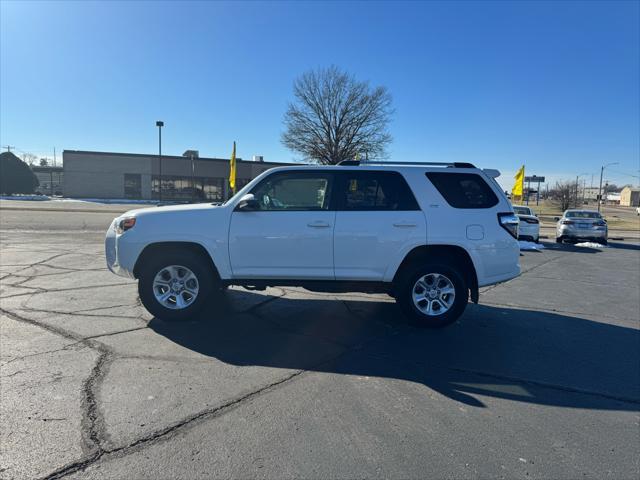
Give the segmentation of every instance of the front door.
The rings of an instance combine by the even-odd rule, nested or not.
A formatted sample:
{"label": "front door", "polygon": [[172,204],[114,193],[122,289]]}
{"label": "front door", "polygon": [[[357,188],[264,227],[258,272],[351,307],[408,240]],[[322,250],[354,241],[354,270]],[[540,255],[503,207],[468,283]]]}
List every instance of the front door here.
{"label": "front door", "polygon": [[251,211],[237,210],[232,213],[229,235],[230,262],[234,278],[261,279],[276,278],[334,280],[333,263],[333,234],[336,211],[331,208],[331,193],[333,185],[333,176],[330,172],[301,170],[275,173],[267,177],[251,190],[258,202],[258,209]]}

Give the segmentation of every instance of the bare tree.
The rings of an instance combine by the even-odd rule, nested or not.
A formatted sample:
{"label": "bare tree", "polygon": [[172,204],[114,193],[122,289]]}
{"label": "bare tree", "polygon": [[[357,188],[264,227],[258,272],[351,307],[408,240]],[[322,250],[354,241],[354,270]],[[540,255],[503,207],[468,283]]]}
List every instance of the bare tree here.
{"label": "bare tree", "polygon": [[305,73],[294,82],[294,101],[290,103],[284,117],[285,131],[282,135],[282,143],[290,149],[301,154],[307,159],[323,164],[335,164],[341,161],[353,159],[357,156],[369,158],[383,158],[387,155],[386,148],[392,139],[387,129],[388,124],[393,113],[391,96],[385,87],[370,87],[368,82],[359,82],[351,75],[333,66],[326,69],[313,70]]}
{"label": "bare tree", "polygon": [[40,166],[47,166],[48,164],[48,160],[45,158],[41,158],[39,164],[40,162]]}
{"label": "bare tree", "polygon": [[22,160],[30,166],[33,166],[37,159],[37,156],[33,154],[27,152],[22,155]]}
{"label": "bare tree", "polygon": [[576,203],[576,195],[575,182],[567,181],[556,182],[555,187],[549,190],[549,196],[555,203],[559,205],[561,210],[564,211],[569,208],[572,204]]}

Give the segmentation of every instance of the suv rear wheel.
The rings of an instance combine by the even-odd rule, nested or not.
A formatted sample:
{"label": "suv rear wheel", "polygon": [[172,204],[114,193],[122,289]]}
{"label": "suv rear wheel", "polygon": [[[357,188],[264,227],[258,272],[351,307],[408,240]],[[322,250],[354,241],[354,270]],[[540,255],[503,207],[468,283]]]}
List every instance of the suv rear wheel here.
{"label": "suv rear wheel", "polygon": [[468,300],[468,288],[463,277],[454,267],[436,264],[426,264],[407,269],[406,273],[400,277],[397,288],[396,298],[401,308],[410,321],[417,326],[433,328],[443,327],[456,321],[464,311]]}
{"label": "suv rear wheel", "polygon": [[157,318],[170,321],[182,321],[195,319],[210,299],[214,289],[214,276],[201,256],[188,250],[172,249],[163,252],[155,258],[151,258],[142,266],[139,277],[138,290],[141,301],[147,310]]}

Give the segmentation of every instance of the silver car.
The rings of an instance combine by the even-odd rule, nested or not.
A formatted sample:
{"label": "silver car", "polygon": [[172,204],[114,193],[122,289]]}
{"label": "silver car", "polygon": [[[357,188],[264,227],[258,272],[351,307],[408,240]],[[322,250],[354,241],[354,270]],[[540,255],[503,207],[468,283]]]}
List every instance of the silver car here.
{"label": "silver car", "polygon": [[557,221],[556,232],[556,242],[561,243],[566,240],[569,241],[576,241],[580,240],[591,241],[606,245],[608,238],[608,228],[606,222],[599,212],[592,210],[587,210],[571,209],[564,212],[562,218],[555,217]]}

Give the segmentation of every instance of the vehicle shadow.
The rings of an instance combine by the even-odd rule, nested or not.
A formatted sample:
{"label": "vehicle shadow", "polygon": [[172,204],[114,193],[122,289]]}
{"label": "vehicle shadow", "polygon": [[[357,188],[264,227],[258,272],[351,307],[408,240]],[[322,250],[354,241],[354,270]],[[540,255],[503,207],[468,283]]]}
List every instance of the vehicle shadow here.
{"label": "vehicle shadow", "polygon": [[640,250],[640,245],[638,244],[625,243],[613,242],[610,241],[608,245],[609,247],[617,249],[632,250]]}
{"label": "vehicle shadow", "polygon": [[418,329],[406,325],[397,306],[373,297],[343,301],[333,299],[327,295],[316,295],[313,299],[281,297],[243,313],[236,311],[236,307],[266,296],[234,289],[227,294],[228,300],[209,313],[202,321],[179,324],[153,319],[149,325],[151,329],[175,343],[196,352],[236,366],[256,366],[321,372],[355,376],[390,378],[418,383],[469,406],[485,407],[482,397],[493,397],[534,404],[605,410],[640,410],[640,334],[638,330],[569,316],[530,310],[471,305],[459,321],[445,329],[435,330]]}

